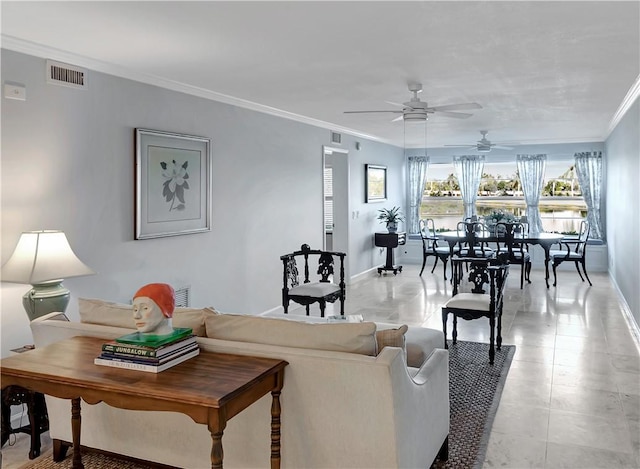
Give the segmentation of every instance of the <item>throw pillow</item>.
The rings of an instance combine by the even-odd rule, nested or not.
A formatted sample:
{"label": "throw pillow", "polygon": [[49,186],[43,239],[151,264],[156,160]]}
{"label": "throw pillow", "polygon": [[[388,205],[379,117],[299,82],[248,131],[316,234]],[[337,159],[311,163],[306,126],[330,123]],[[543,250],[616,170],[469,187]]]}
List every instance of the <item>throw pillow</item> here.
{"label": "throw pillow", "polygon": [[375,330],[376,326],[374,322],[351,323],[311,323],[282,319],[268,318],[249,315],[227,314],[219,314],[206,316],[206,327],[207,337],[216,339],[300,348],[354,353],[375,356],[376,348]]}
{"label": "throw pillow", "polygon": [[405,334],[408,329],[408,325],[403,325],[394,329],[380,329],[376,331],[376,336],[378,355],[386,346],[394,347],[398,347],[402,348],[406,360],[406,345]]}
{"label": "throw pillow", "polygon": [[[83,323],[112,326],[135,329],[133,317],[132,306],[96,299],[92,299],[78,298],[80,321]],[[209,316],[218,314],[213,307],[201,308],[190,308],[176,307],[172,319],[172,326],[182,328],[191,328],[196,336],[204,337],[206,334],[205,319]]]}

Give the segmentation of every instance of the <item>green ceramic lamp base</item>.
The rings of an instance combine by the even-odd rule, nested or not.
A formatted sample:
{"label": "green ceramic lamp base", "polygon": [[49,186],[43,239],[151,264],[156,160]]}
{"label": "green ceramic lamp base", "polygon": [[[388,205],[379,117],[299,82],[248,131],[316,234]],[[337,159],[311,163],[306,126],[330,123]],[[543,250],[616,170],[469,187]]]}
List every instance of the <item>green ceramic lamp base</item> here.
{"label": "green ceramic lamp base", "polygon": [[23,305],[30,321],[49,313],[54,312],[65,312],[70,299],[70,291],[62,285],[62,280],[36,285],[23,296]]}

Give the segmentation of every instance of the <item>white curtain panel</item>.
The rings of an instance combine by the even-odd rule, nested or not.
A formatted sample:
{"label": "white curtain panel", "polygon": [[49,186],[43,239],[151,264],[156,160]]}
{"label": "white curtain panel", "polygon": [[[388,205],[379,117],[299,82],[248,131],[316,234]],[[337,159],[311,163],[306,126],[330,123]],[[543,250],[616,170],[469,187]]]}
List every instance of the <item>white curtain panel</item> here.
{"label": "white curtain panel", "polygon": [[429,163],[429,157],[425,156],[410,156],[407,158],[408,186],[408,199],[409,209],[407,215],[407,231],[411,234],[419,233],[419,228],[420,208],[427,177],[427,171]]}
{"label": "white curtain panel", "polygon": [[484,155],[465,155],[461,156],[454,156],[453,161],[454,167],[456,171],[461,191],[464,207],[464,218],[469,218],[476,214],[475,202],[477,198],[477,194],[482,175],[485,159]]}
{"label": "white curtain panel", "polygon": [[523,191],[526,204],[526,212],[531,233],[538,233],[544,231],[542,225],[539,209],[539,201],[544,185],[544,177],[547,155],[543,154],[530,155],[524,154],[517,154],[516,159],[518,172]]}
{"label": "white curtain panel", "polygon": [[590,237],[596,239],[604,239],[604,231],[600,211],[602,172],[602,152],[583,152],[575,154],[575,167],[582,194],[588,209],[587,214],[587,218],[590,228]]}

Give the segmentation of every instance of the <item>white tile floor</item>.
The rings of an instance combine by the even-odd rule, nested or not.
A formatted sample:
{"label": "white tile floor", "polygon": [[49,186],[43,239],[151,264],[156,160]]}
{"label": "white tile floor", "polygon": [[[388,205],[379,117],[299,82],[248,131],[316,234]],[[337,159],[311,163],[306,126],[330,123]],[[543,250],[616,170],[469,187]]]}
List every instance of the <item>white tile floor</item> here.
{"label": "white tile floor", "polygon": [[[619,298],[606,273],[590,273],[594,286],[581,282],[576,271],[559,271],[558,287],[545,288],[543,271],[533,270],[531,284],[519,289],[519,267],[514,267],[508,282],[503,320],[503,342],[517,347],[493,427],[484,468],[640,468],[640,355],[623,314]],[[346,314],[363,314],[364,319],[441,329],[440,306],[451,296],[451,285],[443,279],[440,265],[432,275],[427,268],[420,278],[418,265],[405,265],[401,274],[370,275],[355,282],[347,288]],[[14,469],[27,461],[28,437],[21,435],[17,444],[3,447],[3,469]],[[459,339],[488,342],[488,320],[458,321]],[[43,451],[50,447],[49,439],[45,438]],[[318,315],[318,308],[312,308],[312,314]],[[328,315],[336,310],[330,305]],[[304,314],[298,309],[292,313]]]}

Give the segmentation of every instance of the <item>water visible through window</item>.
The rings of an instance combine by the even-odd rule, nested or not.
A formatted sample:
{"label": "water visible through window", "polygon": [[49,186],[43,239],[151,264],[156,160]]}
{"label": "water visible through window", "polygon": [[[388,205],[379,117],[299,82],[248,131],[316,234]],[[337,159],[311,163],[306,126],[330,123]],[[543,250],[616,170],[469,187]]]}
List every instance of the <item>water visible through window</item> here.
{"label": "water visible through window", "polygon": [[[539,207],[544,230],[566,233],[577,232],[581,220],[586,218],[587,210],[579,185],[572,160],[547,162],[544,181],[544,187]],[[429,165],[426,184],[420,211],[420,218],[433,218],[437,230],[455,230],[464,213],[460,190],[453,164],[433,164]],[[496,209],[503,209],[511,212],[518,216],[525,215],[526,206],[517,173],[516,161],[505,163],[484,163],[483,176],[479,189],[476,205],[477,214],[482,217]]]}

